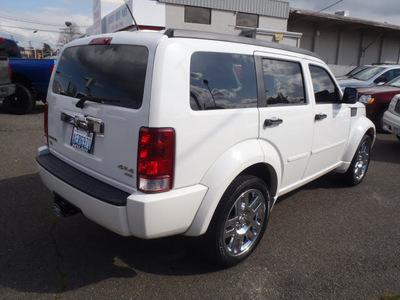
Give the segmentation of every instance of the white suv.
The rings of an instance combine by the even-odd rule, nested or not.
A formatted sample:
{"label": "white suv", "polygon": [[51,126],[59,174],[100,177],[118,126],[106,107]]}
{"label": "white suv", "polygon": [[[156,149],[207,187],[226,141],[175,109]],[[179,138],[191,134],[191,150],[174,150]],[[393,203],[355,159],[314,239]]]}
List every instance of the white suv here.
{"label": "white suv", "polygon": [[45,118],[46,146],[40,148],[37,162],[42,180],[54,195],[56,211],[66,216],[80,211],[88,218],[109,229],[124,236],[131,235],[148,239],[180,234],[191,236],[204,236],[218,262],[227,265],[237,264],[251,254],[259,242],[266,228],[270,212],[277,198],[333,170],[341,173],[348,184],[355,185],[362,181],[368,169],[371,148],[375,138],[375,127],[365,116],[365,107],[356,101],[356,90],[348,89],[343,96],[326,64],[309,51],[253,39],[191,31],[169,30],[163,32],[124,32],[85,38],[72,42],[63,50],[51,79]]}

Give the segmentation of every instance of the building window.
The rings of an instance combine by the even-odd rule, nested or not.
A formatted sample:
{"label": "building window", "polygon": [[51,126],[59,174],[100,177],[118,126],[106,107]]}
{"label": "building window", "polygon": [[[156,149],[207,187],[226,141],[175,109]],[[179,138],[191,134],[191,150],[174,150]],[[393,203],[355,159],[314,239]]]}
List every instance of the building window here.
{"label": "building window", "polygon": [[185,6],[185,22],[188,23],[209,24],[211,24],[211,9],[207,8],[189,6]]}
{"label": "building window", "polygon": [[259,15],[254,14],[242,13],[238,12],[236,18],[236,26],[250,27],[254,28],[258,28],[259,20]]}

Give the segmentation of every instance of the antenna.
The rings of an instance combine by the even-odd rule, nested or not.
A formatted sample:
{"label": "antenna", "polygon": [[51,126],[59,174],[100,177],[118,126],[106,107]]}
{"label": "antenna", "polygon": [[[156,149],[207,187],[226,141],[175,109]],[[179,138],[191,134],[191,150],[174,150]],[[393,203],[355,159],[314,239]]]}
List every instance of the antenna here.
{"label": "antenna", "polygon": [[130,8],[129,7],[129,6],[126,2],[125,4],[133,20],[137,31],[139,31],[139,28],[137,23]]}

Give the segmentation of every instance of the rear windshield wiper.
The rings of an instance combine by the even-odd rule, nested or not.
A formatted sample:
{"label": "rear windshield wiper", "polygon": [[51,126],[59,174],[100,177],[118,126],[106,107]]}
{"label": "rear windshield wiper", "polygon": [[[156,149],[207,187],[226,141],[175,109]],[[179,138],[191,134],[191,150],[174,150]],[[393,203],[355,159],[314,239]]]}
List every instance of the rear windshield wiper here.
{"label": "rear windshield wiper", "polygon": [[95,96],[84,96],[77,102],[75,106],[79,108],[83,109],[84,105],[85,102],[88,101],[99,103],[101,103],[103,104],[107,102],[112,103],[117,103],[121,101],[119,100],[111,100],[109,99],[99,98]]}

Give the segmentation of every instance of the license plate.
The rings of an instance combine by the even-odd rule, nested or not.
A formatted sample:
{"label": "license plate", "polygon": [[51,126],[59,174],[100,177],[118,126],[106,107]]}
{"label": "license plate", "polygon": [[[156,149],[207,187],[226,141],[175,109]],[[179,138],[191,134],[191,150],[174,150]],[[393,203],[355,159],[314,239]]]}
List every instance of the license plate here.
{"label": "license plate", "polygon": [[73,129],[71,141],[71,146],[80,150],[88,153],[92,153],[93,151],[94,133],[92,133],[79,129],[75,126]]}

